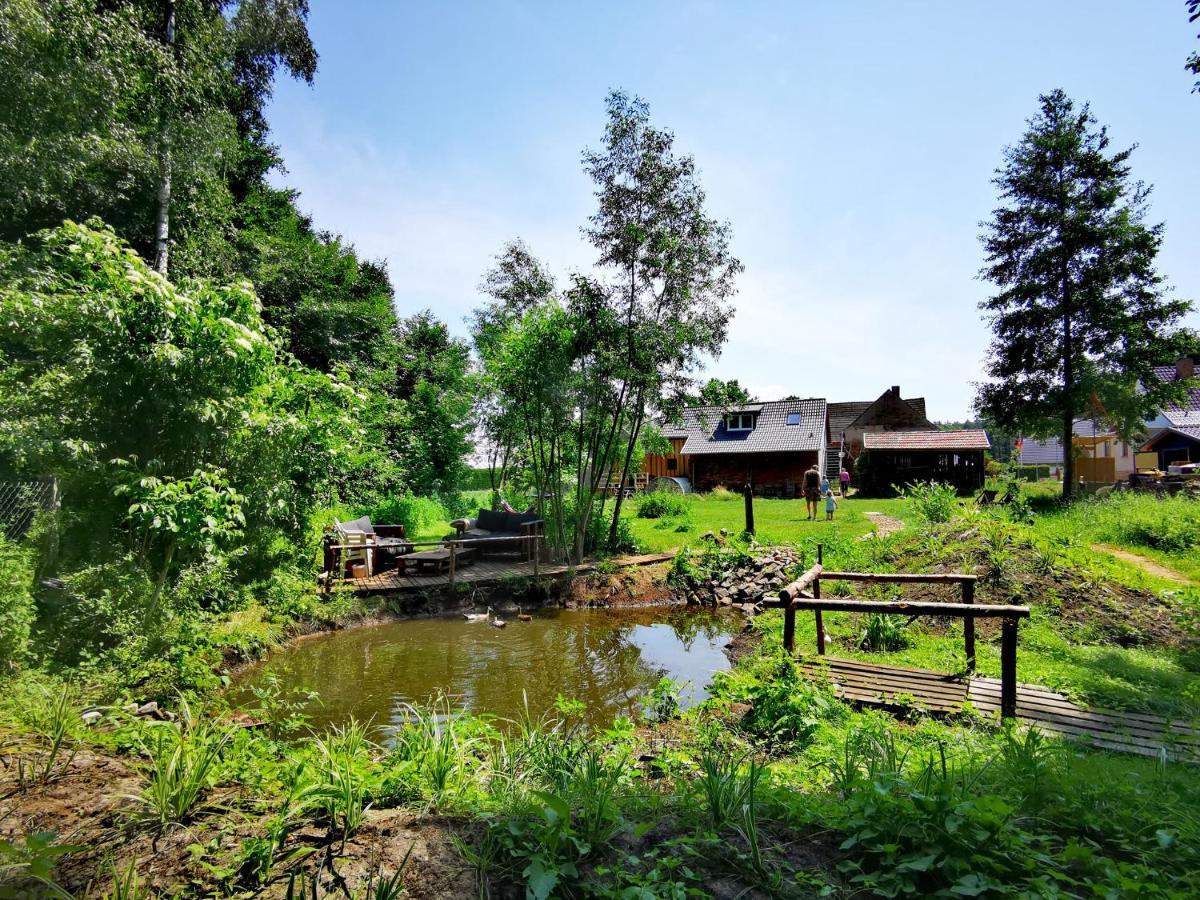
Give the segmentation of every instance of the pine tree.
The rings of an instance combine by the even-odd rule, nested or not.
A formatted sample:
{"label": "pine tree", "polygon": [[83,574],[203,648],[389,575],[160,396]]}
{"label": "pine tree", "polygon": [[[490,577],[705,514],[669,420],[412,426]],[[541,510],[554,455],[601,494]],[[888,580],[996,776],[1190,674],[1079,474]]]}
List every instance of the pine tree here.
{"label": "pine tree", "polygon": [[988,255],[980,275],[999,289],[982,304],[993,332],[986,371],[991,380],[978,386],[977,410],[1001,426],[1036,436],[1060,434],[1065,451],[1064,498],[1073,492],[1074,470],[1071,452],[1074,420],[1099,408],[1123,436],[1129,436],[1164,403],[1179,399],[1186,385],[1160,381],[1151,369],[1194,347],[1194,336],[1178,326],[1192,304],[1170,296],[1154,264],[1162,241],[1163,225],[1145,225],[1149,188],[1131,180],[1128,162],[1134,148],[1110,152],[1106,129],[1098,126],[1087,105],[1078,108],[1060,89],[1040,98],[1041,107],[1017,146],[1008,148],[995,180],[1001,201],[980,237]]}

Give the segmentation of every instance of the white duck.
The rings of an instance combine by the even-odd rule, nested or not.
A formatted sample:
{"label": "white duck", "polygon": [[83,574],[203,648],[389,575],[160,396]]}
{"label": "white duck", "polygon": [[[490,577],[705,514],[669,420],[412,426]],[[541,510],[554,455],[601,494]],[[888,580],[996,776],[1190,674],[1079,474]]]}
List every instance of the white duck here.
{"label": "white duck", "polygon": [[[497,616],[490,619],[490,624],[494,627],[498,628],[502,628],[506,627],[506,621],[502,619]],[[491,612],[491,608],[489,606],[489,613]]]}
{"label": "white duck", "polygon": [[486,620],[490,620],[492,609],[489,605],[486,612],[481,614],[464,613],[464,619],[470,623],[480,623]]}

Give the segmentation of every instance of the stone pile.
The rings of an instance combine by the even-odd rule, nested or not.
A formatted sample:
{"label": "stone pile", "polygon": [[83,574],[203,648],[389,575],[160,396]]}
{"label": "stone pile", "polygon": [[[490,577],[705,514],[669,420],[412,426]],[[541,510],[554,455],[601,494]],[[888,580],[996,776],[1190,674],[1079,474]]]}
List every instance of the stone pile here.
{"label": "stone pile", "polygon": [[684,598],[689,605],[735,607],[750,616],[763,612],[762,601],[777,599],[779,590],[790,581],[801,562],[799,554],[790,548],[777,548],[756,553],[751,559],[736,565],[719,576],[702,583],[684,593]]}

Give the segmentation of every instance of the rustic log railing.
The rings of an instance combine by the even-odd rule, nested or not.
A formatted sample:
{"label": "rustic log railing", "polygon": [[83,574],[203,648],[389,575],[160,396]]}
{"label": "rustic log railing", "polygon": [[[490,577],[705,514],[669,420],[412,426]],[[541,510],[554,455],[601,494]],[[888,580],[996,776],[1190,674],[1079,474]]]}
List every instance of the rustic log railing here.
{"label": "rustic log railing", "polygon": [[[974,673],[976,661],[974,623],[976,618],[1001,618],[1001,715],[1005,718],[1016,717],[1016,653],[1018,620],[1029,617],[1029,607],[1010,605],[975,605],[974,600],[976,576],[963,574],[871,573],[828,571],[823,568],[823,548],[818,544],[816,564],[779,591],[779,599],[763,605],[784,610],[784,646],[790,654],[795,652],[795,617],[797,610],[812,610],[815,618],[817,653],[824,656],[826,648],[823,611],[946,616],[962,618],[964,622],[964,638],[968,672]],[[899,583],[960,584],[962,603],[918,601],[871,601],[821,598],[821,580],[840,580],[882,584]]]}
{"label": "rustic log railing", "polygon": [[[404,539],[400,546],[411,548],[400,555],[407,555],[420,547],[440,548],[448,550],[447,569],[448,585],[453,586],[456,580],[459,550],[464,547],[472,548],[493,543],[504,543],[522,548],[517,551],[526,561],[532,561],[534,578],[540,577],[540,559],[544,550],[545,535],[538,533],[531,533],[519,536],[489,537],[416,541]],[[322,588],[327,593],[335,581],[344,581],[345,563],[341,555],[344,550],[367,551],[373,553],[392,549],[387,545],[327,543],[324,547],[325,552],[322,576]]]}

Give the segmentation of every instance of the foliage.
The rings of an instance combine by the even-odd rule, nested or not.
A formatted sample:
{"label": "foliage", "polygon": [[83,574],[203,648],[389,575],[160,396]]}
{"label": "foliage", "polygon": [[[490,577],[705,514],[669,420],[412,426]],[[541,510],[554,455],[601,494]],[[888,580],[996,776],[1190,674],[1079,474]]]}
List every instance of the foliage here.
{"label": "foliage", "polygon": [[871,613],[866,616],[864,628],[858,642],[860,649],[873,652],[885,652],[903,649],[909,645],[903,617],[895,615]]}
{"label": "foliage", "polygon": [[690,505],[688,501],[683,495],[662,491],[657,491],[642,495],[637,502],[635,514],[638,518],[655,519],[666,517],[679,517],[688,515],[690,511]]}
{"label": "foliage", "polygon": [[32,551],[8,540],[0,533],[0,622],[5,623],[0,630],[0,669],[7,671],[16,668],[24,661],[28,652],[31,632],[36,616],[36,611],[32,588],[34,571]]}
{"label": "foliage", "polygon": [[934,524],[948,521],[953,517],[959,506],[955,488],[951,485],[934,482],[909,483],[900,492],[910,503],[913,510],[922,521],[928,524]]}
{"label": "foliage", "polygon": [[79,745],[77,730],[80,720],[80,708],[74,689],[68,684],[51,684],[36,682],[17,690],[7,699],[10,715],[37,738],[37,743],[16,756],[16,780],[19,787],[37,783],[44,784],[67,771],[70,767]]}
{"label": "foliage", "polygon": [[231,738],[229,730],[215,727],[194,713],[185,701],[181,707],[180,723],[158,723],[148,726],[149,734],[142,738],[142,748],[150,763],[148,783],[137,799],[143,809],[142,815],[160,829],[187,822],[200,810],[204,794],[212,786],[217,763],[224,748]]}
{"label": "foliage", "polygon": [[[56,843],[56,832],[44,831],[25,835],[19,844],[0,839],[0,884],[11,886],[7,888],[0,887],[0,897],[15,896],[42,896],[71,900],[72,895],[52,880],[53,871],[60,857],[84,849],[78,846]],[[25,894],[23,890],[31,882],[37,886],[37,893]],[[10,888],[18,891],[9,895]]]}
{"label": "foliage", "polygon": [[368,513],[373,523],[382,524],[403,525],[409,538],[415,538],[428,532],[431,527],[447,521],[452,517],[443,502],[435,498],[409,495],[391,495],[373,506]]}
{"label": "foliage", "polygon": [[665,722],[678,716],[680,709],[679,697],[684,686],[679,684],[667,677],[663,677],[642,700],[643,717],[647,722],[656,723]]}
{"label": "foliage", "polygon": [[[1196,337],[1178,327],[1191,303],[1169,297],[1154,265],[1162,240],[1163,226],[1145,224],[1149,188],[1130,180],[1130,150],[1110,152],[1106,130],[1098,126],[1086,103],[1081,109],[1059,89],[1040,97],[1040,109],[1018,144],[1009,149],[995,179],[1001,200],[982,238],[987,256],[981,275],[997,286],[997,293],[982,303],[994,333],[987,369],[989,380],[980,386],[976,404],[981,413],[1002,425],[1032,435],[1060,434],[1064,446],[1071,446],[1074,420],[1093,412],[1114,423],[1124,436],[1135,432],[1167,402],[1182,400],[1190,384],[1159,379],[1152,368],[1192,349]],[[1063,482],[1064,497],[1074,489],[1073,462],[1067,457]]]}

